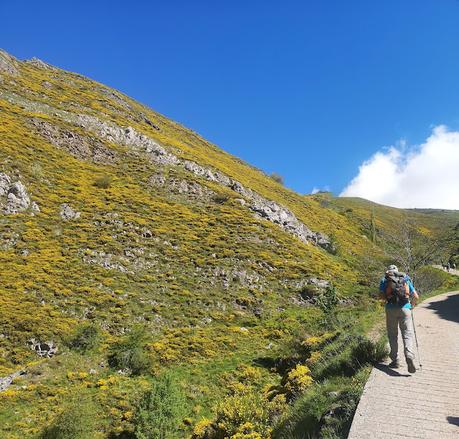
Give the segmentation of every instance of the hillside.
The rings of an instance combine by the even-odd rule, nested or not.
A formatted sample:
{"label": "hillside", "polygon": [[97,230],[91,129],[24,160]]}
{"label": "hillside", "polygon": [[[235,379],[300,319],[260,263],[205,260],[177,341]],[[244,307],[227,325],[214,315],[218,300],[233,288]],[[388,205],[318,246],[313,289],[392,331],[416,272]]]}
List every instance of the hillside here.
{"label": "hillside", "polygon": [[[378,275],[389,259],[379,242],[372,242],[369,230],[373,208],[367,201],[295,194],[253,167],[228,154],[190,130],[118,92],[80,75],[61,70],[36,59],[21,62],[0,50],[0,304],[0,377],[18,376],[0,381],[0,437],[19,438],[48,434],[63,409],[79,398],[97,406],[93,437],[129,437],[134,433],[142,393],[159,383],[168,370],[183,399],[179,430],[167,437],[204,437],[267,438],[309,385],[334,376],[330,365],[347,347],[356,345],[378,316],[378,305],[369,297]],[[379,234],[395,227],[408,215],[414,218],[430,240],[459,223],[459,212],[414,212],[377,206],[375,215]],[[358,368],[336,384],[344,388],[349,385]],[[298,341],[305,352],[298,358]],[[323,352],[325,361],[316,362]]]}

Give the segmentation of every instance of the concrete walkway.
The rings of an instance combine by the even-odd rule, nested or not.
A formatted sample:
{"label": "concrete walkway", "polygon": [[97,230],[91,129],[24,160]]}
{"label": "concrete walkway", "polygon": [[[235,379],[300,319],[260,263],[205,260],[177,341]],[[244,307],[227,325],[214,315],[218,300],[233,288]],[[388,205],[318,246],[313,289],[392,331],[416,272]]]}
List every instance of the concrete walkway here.
{"label": "concrete walkway", "polygon": [[[414,311],[415,326],[418,339],[422,369],[410,376],[403,360],[401,369],[393,370],[384,365],[378,365],[372,371],[355,414],[348,439],[388,439],[405,438],[428,439],[459,439],[459,292],[452,292],[429,299],[417,306]],[[402,339],[399,336],[399,359],[404,360]],[[418,369],[420,360],[416,357],[415,364]]]}

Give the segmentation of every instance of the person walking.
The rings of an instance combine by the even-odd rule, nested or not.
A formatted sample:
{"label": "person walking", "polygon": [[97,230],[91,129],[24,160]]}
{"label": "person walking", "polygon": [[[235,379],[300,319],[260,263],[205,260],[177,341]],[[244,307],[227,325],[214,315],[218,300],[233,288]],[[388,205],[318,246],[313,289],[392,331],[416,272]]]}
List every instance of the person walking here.
{"label": "person walking", "polygon": [[408,368],[408,373],[415,373],[416,369],[414,362],[415,357],[414,352],[414,333],[411,315],[412,307],[416,302],[419,297],[415,289],[411,280],[407,274],[399,272],[397,266],[390,265],[384,275],[380,282],[379,290],[381,299],[386,302],[385,308],[387,333],[390,347],[390,355],[391,362],[388,367],[394,368],[398,368],[400,365],[398,357],[398,328],[400,328],[403,341],[405,358]]}

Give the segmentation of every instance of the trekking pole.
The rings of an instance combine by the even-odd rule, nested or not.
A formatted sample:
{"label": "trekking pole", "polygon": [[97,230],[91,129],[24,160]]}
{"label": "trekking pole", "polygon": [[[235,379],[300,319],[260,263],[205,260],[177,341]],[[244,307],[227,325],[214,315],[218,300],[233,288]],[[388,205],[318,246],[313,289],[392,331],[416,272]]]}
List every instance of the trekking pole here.
{"label": "trekking pole", "polygon": [[419,348],[417,336],[414,319],[413,309],[411,309],[411,311],[412,321],[415,338],[417,350],[419,363],[420,368],[422,371],[422,365],[419,350]]}

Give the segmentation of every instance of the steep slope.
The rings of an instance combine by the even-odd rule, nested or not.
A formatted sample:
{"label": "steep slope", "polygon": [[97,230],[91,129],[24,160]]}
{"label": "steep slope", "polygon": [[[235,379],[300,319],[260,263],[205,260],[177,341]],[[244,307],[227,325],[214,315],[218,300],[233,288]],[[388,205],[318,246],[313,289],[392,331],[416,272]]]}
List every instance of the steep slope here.
{"label": "steep slope", "polygon": [[[224,393],[224,374],[267,354],[301,329],[307,335],[321,335],[326,328],[316,299],[331,281],[336,288],[343,312],[352,313],[357,328],[374,307],[368,300],[369,285],[387,256],[365,236],[365,212],[357,219],[325,204],[321,198],[302,196],[288,190],[261,172],[216,147],[191,131],[119,93],[81,75],[66,72],[35,59],[23,62],[0,50],[0,298],[2,309],[0,317],[0,377],[27,369],[20,381],[1,393],[0,430],[8,437],[32,437],[50,424],[60,409],[60,404],[75,394],[88,393],[102,406],[97,436],[133,431],[132,411],[140,390],[149,386],[148,376],[166,369],[173,370],[181,377],[193,423],[203,414],[211,415],[214,404]],[[111,366],[109,355],[127,335],[142,326],[148,371],[137,375],[124,367]],[[72,336],[88,324],[100,333],[99,348],[82,354],[72,349]],[[282,378],[264,369],[262,382],[274,384]],[[458,217],[445,215],[441,228],[450,226]],[[437,233],[427,219],[424,226]],[[389,222],[397,220],[397,209]]]}

